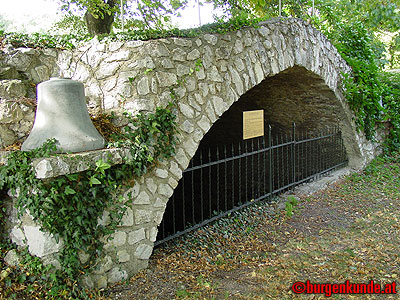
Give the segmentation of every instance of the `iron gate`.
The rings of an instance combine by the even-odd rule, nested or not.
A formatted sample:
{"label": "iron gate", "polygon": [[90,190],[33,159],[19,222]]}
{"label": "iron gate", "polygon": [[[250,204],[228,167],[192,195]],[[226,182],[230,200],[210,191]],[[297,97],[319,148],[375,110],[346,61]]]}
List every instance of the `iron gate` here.
{"label": "iron gate", "polygon": [[190,163],[167,205],[163,220],[160,225],[155,246],[205,225],[232,212],[240,209],[297,185],[322,175],[347,164],[347,157],[340,131],[338,127],[327,129],[313,138],[309,132],[297,132],[294,123],[291,136],[283,135],[272,136],[271,126],[268,126],[268,134],[264,137],[246,140],[234,145],[219,145],[206,149],[199,148]]}

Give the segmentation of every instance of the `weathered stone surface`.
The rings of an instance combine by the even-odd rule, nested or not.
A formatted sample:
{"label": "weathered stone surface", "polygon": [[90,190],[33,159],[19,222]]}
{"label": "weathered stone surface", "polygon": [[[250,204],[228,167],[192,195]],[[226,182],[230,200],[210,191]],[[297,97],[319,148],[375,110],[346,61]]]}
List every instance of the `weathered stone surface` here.
{"label": "weathered stone surface", "polygon": [[113,234],[113,239],[112,241],[113,245],[117,247],[122,246],[126,243],[127,236],[126,232],[120,231],[118,231]]}
{"label": "weathered stone surface", "polygon": [[118,261],[121,263],[126,262],[128,262],[130,259],[130,255],[127,250],[121,250],[117,252]]}
{"label": "weathered stone surface", "polygon": [[201,57],[199,56],[201,55],[199,51],[200,50],[195,49],[193,50],[187,54],[187,55],[186,59],[189,60],[195,60]]}
{"label": "weathered stone surface", "polygon": [[0,80],[0,98],[7,99],[15,99],[20,98],[26,96],[27,92],[26,86],[25,85],[21,80],[15,79],[8,79],[4,80]]}
{"label": "weathered stone surface", "polygon": [[158,191],[159,194],[164,196],[168,198],[172,196],[173,192],[173,189],[167,184],[159,184]]}
{"label": "weathered stone surface", "polygon": [[4,261],[8,266],[15,267],[19,265],[21,260],[17,252],[17,250],[13,249],[9,251],[8,251],[4,258]]}
{"label": "weathered stone surface", "polygon": [[106,255],[108,256],[103,257],[98,263],[95,268],[95,270],[93,273],[97,275],[101,275],[112,269],[113,263],[113,262],[110,256]]}
{"label": "weathered stone surface", "polygon": [[150,255],[151,256],[153,248],[152,246],[145,244],[140,244],[136,249],[134,253],[134,256],[139,259],[149,259]]}
{"label": "weathered stone surface", "polygon": [[120,267],[115,267],[109,272],[108,277],[108,283],[112,284],[115,283],[125,280],[128,278],[128,273],[124,270],[120,269]]}
{"label": "weathered stone surface", "polygon": [[23,232],[20,228],[16,227],[15,227],[11,230],[10,234],[10,238],[12,242],[19,246],[25,246],[26,244],[25,234]]}
{"label": "weathered stone surface", "polygon": [[128,206],[123,216],[119,225],[117,226],[124,227],[129,227],[134,225],[133,214],[133,210],[129,207]]}
{"label": "weathered stone surface", "polygon": [[150,203],[150,198],[148,194],[144,191],[141,191],[138,196],[135,198],[133,203],[136,205],[142,204],[143,205],[151,204]]}
{"label": "weathered stone surface", "polygon": [[177,80],[177,76],[173,73],[165,72],[156,72],[156,76],[160,87],[168,87],[173,85],[176,84]]}
{"label": "weathered stone surface", "polygon": [[145,229],[143,228],[136,230],[129,233],[128,236],[128,243],[129,245],[133,245],[145,239],[146,237],[145,233]]}
{"label": "weathered stone surface", "polygon": [[158,167],[155,171],[156,176],[160,178],[166,178],[168,177],[168,173],[165,169],[159,168]]}
{"label": "weathered stone surface", "polygon": [[62,241],[57,242],[54,238],[47,233],[41,231],[38,226],[24,226],[24,233],[26,238],[30,253],[39,257],[43,257],[43,256],[58,252],[63,246]]}
{"label": "weathered stone surface", "polygon": [[135,224],[138,225],[148,223],[152,221],[153,217],[153,212],[148,210],[142,209],[134,209],[134,216]]}
{"label": "weathered stone surface", "polygon": [[140,79],[137,84],[137,91],[139,95],[147,95],[150,91],[149,79],[146,77],[144,77]]}

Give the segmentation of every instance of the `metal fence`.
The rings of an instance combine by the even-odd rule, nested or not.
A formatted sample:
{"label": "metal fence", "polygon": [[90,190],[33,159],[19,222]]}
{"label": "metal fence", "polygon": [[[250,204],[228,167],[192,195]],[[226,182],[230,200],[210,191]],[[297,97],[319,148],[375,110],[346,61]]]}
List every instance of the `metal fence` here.
{"label": "metal fence", "polygon": [[160,225],[155,246],[205,225],[232,212],[300,184],[306,182],[347,164],[347,157],[340,131],[337,127],[327,129],[312,138],[310,132],[297,132],[294,123],[290,136],[282,135],[272,136],[271,126],[268,126],[268,132],[266,136],[243,141],[234,145],[220,145],[210,148],[198,150],[190,163],[167,205],[163,220]]}

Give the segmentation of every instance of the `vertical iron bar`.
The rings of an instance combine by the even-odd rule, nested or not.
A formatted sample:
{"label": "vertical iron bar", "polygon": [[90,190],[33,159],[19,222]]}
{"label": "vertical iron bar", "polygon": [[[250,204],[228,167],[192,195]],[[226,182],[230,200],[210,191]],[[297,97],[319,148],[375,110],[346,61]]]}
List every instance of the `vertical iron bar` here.
{"label": "vertical iron bar", "polygon": [[[209,215],[211,218],[212,214],[212,182],[211,173],[212,171],[211,166],[209,166],[208,171],[208,181],[209,198]],[[211,162],[211,151],[209,146],[208,151],[208,161]]]}
{"label": "vertical iron bar", "polygon": [[292,171],[292,183],[296,182],[296,162],[295,158],[296,158],[295,154],[296,144],[296,127],[295,122],[293,122],[292,135]]}
{"label": "vertical iron bar", "polygon": [[[195,193],[194,176],[194,171],[190,171],[191,177],[191,188],[192,196],[191,194],[192,214],[192,224],[196,224],[195,215],[195,206],[194,197]],[[193,165],[193,158],[192,160],[192,167]]]}
{"label": "vertical iron bar", "polygon": [[[203,168],[200,168],[200,201],[201,209],[200,207],[201,222],[204,221],[204,211],[203,194]],[[202,156],[203,151],[201,149],[200,151],[200,165],[204,164],[203,163],[203,154]]]}
{"label": "vertical iron bar", "polygon": [[[255,192],[254,175],[254,158],[255,154],[251,155],[251,172],[252,180],[251,185],[252,183],[252,195],[251,199],[255,199]],[[254,141],[252,138],[251,143],[251,152],[255,151],[254,150]]]}
{"label": "vertical iron bar", "polygon": [[[238,186],[239,190],[238,193],[238,203],[242,202],[241,201],[242,196],[241,193],[241,173],[242,175],[241,166],[241,160],[239,157],[238,164]],[[238,154],[240,155],[242,154],[241,149],[241,142],[239,142],[238,149]]]}
{"label": "vertical iron bar", "polygon": [[272,140],[271,125],[269,125],[268,128],[268,138],[269,156],[269,192],[272,196],[273,190],[273,178],[272,171],[273,167],[272,163],[273,155],[272,144]]}
{"label": "vertical iron bar", "polygon": [[[220,182],[219,173],[219,169],[220,165],[219,163],[216,167],[217,177],[217,181],[216,179],[217,185],[216,184],[217,192],[216,190],[217,206],[217,211],[219,214],[220,208],[220,197],[219,192],[220,194],[219,188]],[[217,147],[216,152],[216,160],[219,161],[219,147]]]}
{"label": "vertical iron bar", "polygon": [[185,187],[184,176],[182,176],[182,218],[183,226],[183,230],[186,229],[186,220],[185,216],[186,218],[185,207]]}
{"label": "vertical iron bar", "polygon": [[[245,175],[246,173],[245,180],[245,197],[244,201],[250,200],[248,198],[248,156],[246,156],[245,159]],[[248,151],[248,148],[247,141],[244,142],[245,146],[245,153],[249,152]]]}
{"label": "vertical iron bar", "polygon": [[[260,174],[261,170],[260,163],[260,153],[257,153],[257,162],[256,166],[257,174],[257,185],[256,198],[258,198],[261,194],[260,177],[261,177]],[[257,139],[257,150],[260,150],[260,139]]]}
{"label": "vertical iron bar", "polygon": [[267,194],[266,181],[266,177],[267,171],[266,173],[267,168],[266,163],[266,151],[265,135],[262,140],[262,147],[264,151],[263,152],[263,162],[262,166],[263,172],[263,195],[265,195]]}
{"label": "vertical iron bar", "polygon": [[[231,183],[232,195],[232,201],[231,199],[232,204],[232,208],[235,207],[234,194],[235,185],[234,182],[234,164],[235,160],[232,160],[232,179]],[[232,151],[231,156],[234,157],[234,146],[232,142]]]}
{"label": "vertical iron bar", "polygon": [[277,163],[276,167],[277,179],[277,189],[281,188],[280,187],[280,153],[281,147],[279,147],[279,139],[277,134],[276,137],[276,143],[275,143],[277,147],[276,150],[276,159]]}
{"label": "vertical iron bar", "polygon": [[224,145],[224,156],[225,160],[224,165],[225,166],[224,171],[225,176],[224,177],[225,182],[224,189],[224,195],[225,207],[225,211],[229,210],[228,209],[227,202],[227,161],[226,163],[227,154],[226,145]]}
{"label": "vertical iron bar", "polygon": [[172,203],[172,207],[173,221],[172,219],[173,223],[173,233],[174,235],[177,231],[176,230],[176,220],[175,205],[175,197],[171,200],[173,200]]}

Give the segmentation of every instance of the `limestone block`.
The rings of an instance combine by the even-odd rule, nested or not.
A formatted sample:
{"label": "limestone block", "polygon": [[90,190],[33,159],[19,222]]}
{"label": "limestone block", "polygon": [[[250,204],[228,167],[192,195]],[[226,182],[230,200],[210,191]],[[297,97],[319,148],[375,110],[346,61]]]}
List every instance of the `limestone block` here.
{"label": "limestone block", "polygon": [[190,135],[184,140],[183,144],[183,148],[184,146],[185,151],[188,155],[189,157],[193,157],[196,152],[198,145],[195,141],[194,143],[193,137]]}
{"label": "limestone block", "polygon": [[206,78],[205,72],[203,67],[199,68],[199,69],[195,71],[197,79],[200,80],[202,80]]}
{"label": "limestone block", "polygon": [[126,243],[127,236],[126,232],[120,231],[118,231],[113,234],[113,239],[112,241],[113,245],[117,247],[122,246]]}
{"label": "limestone block", "polygon": [[175,189],[178,185],[178,181],[171,177],[169,178],[168,179],[168,184],[172,187],[170,188]]}
{"label": "limestone block", "polygon": [[145,244],[140,244],[136,249],[134,253],[134,256],[139,259],[142,259],[147,260],[151,256],[153,249],[153,247],[149,245]]}
{"label": "limestone block", "polygon": [[175,45],[185,47],[191,47],[192,45],[192,41],[190,39],[180,38],[174,38],[172,39]]}
{"label": "limestone block", "polygon": [[107,287],[107,276],[103,275],[101,276],[96,276],[95,287],[98,289],[103,289]]}
{"label": "limestone block", "polygon": [[187,55],[186,59],[189,60],[195,60],[201,57],[199,56],[201,55],[199,51],[200,50],[195,49],[193,50],[187,54]]}
{"label": "limestone block", "polygon": [[155,172],[156,176],[160,178],[167,178],[169,174],[168,175],[168,171],[164,170],[166,169],[157,168]]}
{"label": "limestone block", "polygon": [[191,133],[194,131],[194,126],[192,122],[188,120],[185,120],[181,126],[182,130],[185,132],[190,134]]}
{"label": "limestone block", "polygon": [[15,267],[19,265],[21,260],[16,250],[15,249],[11,249],[13,250],[8,251],[4,258],[4,262],[9,266]]}
{"label": "limestone block", "polygon": [[153,206],[156,208],[161,208],[165,209],[166,207],[166,203],[164,202],[167,202],[161,199],[162,198],[157,198]]}
{"label": "limestone block", "polygon": [[104,79],[114,75],[120,67],[120,62],[113,62],[109,63],[105,62],[102,62],[99,67],[98,72],[95,74],[98,79]]}
{"label": "limestone block", "polygon": [[181,112],[183,115],[189,119],[192,119],[194,116],[194,110],[188,105],[184,103],[179,102],[178,104]]}
{"label": "limestone block", "polygon": [[130,255],[127,250],[121,250],[117,252],[118,261],[121,263],[130,261]]}
{"label": "limestone block", "polygon": [[25,85],[21,80],[13,79],[10,80],[8,79],[4,80],[0,80],[0,98],[7,99],[15,99],[20,98],[26,96],[27,92]]}
{"label": "limestone block", "polygon": [[129,233],[128,236],[128,243],[129,245],[133,245],[145,239],[146,237],[145,233],[145,229],[143,228],[136,230]]}
{"label": "limestone block", "polygon": [[168,198],[170,198],[171,197],[173,193],[173,189],[167,184],[159,184],[158,188],[158,192],[159,194],[164,196]]}
{"label": "limestone block", "polygon": [[160,71],[161,72],[156,72],[156,76],[160,87],[168,87],[176,84],[177,82],[177,75],[173,73],[166,72],[162,72]]}
{"label": "limestone block", "polygon": [[152,56],[161,57],[166,57],[170,56],[170,52],[169,51],[165,45],[161,43],[149,43],[149,54],[150,52]]}
{"label": "limestone block", "polygon": [[263,26],[262,25],[259,29],[258,27],[258,31],[262,37],[266,38],[270,36],[270,31],[267,27]]}
{"label": "limestone block", "polygon": [[111,42],[108,46],[108,50],[112,52],[114,52],[120,49],[124,44],[124,42],[118,41],[114,42]]}
{"label": "limestone block", "polygon": [[264,75],[263,70],[260,63],[258,62],[256,62],[254,66],[254,70],[256,79],[256,84],[258,84],[264,79]]}
{"label": "limestone block", "polygon": [[110,256],[106,255],[108,256],[103,257],[97,264],[93,273],[97,275],[101,275],[107,272],[112,269],[113,263],[113,262]]}
{"label": "limestone block", "polygon": [[182,171],[179,167],[177,163],[173,161],[170,162],[170,166],[169,170],[176,178],[180,179],[182,176]]}
{"label": "limestone block", "polygon": [[216,45],[218,41],[218,39],[216,35],[210,34],[207,34],[203,35],[204,40],[208,43],[212,45]]}
{"label": "limestone block", "polygon": [[223,79],[217,69],[216,66],[212,66],[209,72],[207,72],[207,79],[211,81],[218,82],[223,82]]}
{"label": "limestone block", "polygon": [[188,92],[192,92],[195,91],[196,87],[196,80],[192,78],[187,78],[185,82],[185,86]]}
{"label": "limestone block", "polygon": [[158,231],[157,227],[151,227],[148,231],[148,237],[147,237],[151,242],[155,242],[157,237]]}
{"label": "limestone block", "polygon": [[186,75],[188,75],[190,72],[190,68],[187,66],[182,64],[178,64],[177,66],[176,73],[179,77]]}
{"label": "limestone block", "polygon": [[35,167],[36,175],[38,178],[46,178],[50,177],[53,173],[53,168],[49,160],[43,159],[45,160],[40,161]]}
{"label": "limestone block", "polygon": [[211,122],[210,121],[206,116],[202,116],[202,117],[197,123],[197,124],[204,132],[205,133],[209,131],[207,130],[209,130],[211,126]]}
{"label": "limestone block", "polygon": [[137,91],[139,95],[146,95],[150,92],[150,88],[149,81],[148,77],[144,77],[140,79],[137,84]]}
{"label": "limestone block", "polygon": [[187,52],[180,48],[177,48],[172,51],[172,59],[176,61],[180,61],[182,62],[186,60]]}
{"label": "limestone block", "polygon": [[141,191],[138,196],[134,199],[133,204],[137,205],[141,204],[142,205],[146,205],[150,204],[150,198],[148,194],[144,191]]}
{"label": "limestone block", "polygon": [[10,233],[10,238],[12,242],[19,246],[24,246],[26,245],[26,241],[25,236],[23,232],[20,228],[17,227],[13,227]]}
{"label": "limestone block", "polygon": [[232,79],[233,84],[234,83],[236,90],[239,95],[242,95],[244,92],[243,83],[241,78],[238,72],[232,67],[229,68]]}
{"label": "limestone block", "polygon": [[146,184],[147,188],[150,192],[151,193],[154,195],[154,194],[157,190],[157,186],[154,182],[154,179],[152,178],[146,178]]}
{"label": "limestone block", "polygon": [[124,270],[120,269],[120,267],[114,267],[108,274],[108,283],[112,283],[111,284],[119,282],[127,279],[128,277],[128,273]]}
{"label": "limestone block", "polygon": [[40,257],[54,253],[58,252],[63,246],[62,240],[57,243],[55,239],[49,234],[41,231],[38,226],[24,226],[24,231],[27,242],[28,247],[31,254]]}
{"label": "limestone block", "polygon": [[212,102],[207,102],[205,110],[207,114],[208,117],[213,124],[217,119],[216,114],[215,116],[215,112],[211,103]]}
{"label": "limestone block", "polygon": [[214,106],[215,114],[216,112],[217,117],[219,117],[229,108],[227,104],[225,103],[223,99],[217,96],[213,96],[212,99],[211,99]]}
{"label": "limestone block", "polygon": [[134,216],[135,224],[138,225],[148,223],[152,221],[153,219],[153,212],[148,210],[142,209],[134,209]]}
{"label": "limestone block", "polygon": [[152,57],[148,56],[147,56],[142,59],[138,60],[138,68],[154,69],[155,67],[154,61],[153,61]]}
{"label": "limestone block", "polygon": [[134,224],[133,214],[133,210],[130,208],[128,206],[123,216],[119,225],[117,226],[122,227],[126,227],[133,226]]}
{"label": "limestone block", "polygon": [[216,57],[216,60],[226,59],[230,59],[232,51],[232,47],[228,46],[223,46],[221,47],[216,49],[215,53]]}
{"label": "limestone block", "polygon": [[164,58],[163,60],[162,58],[161,65],[162,67],[166,69],[170,69],[174,68],[174,66],[172,62],[169,58]]}
{"label": "limestone block", "polygon": [[114,53],[110,56],[105,59],[105,63],[106,62],[125,61],[129,59],[130,55],[130,51],[129,50],[125,50],[123,51],[119,51]]}

